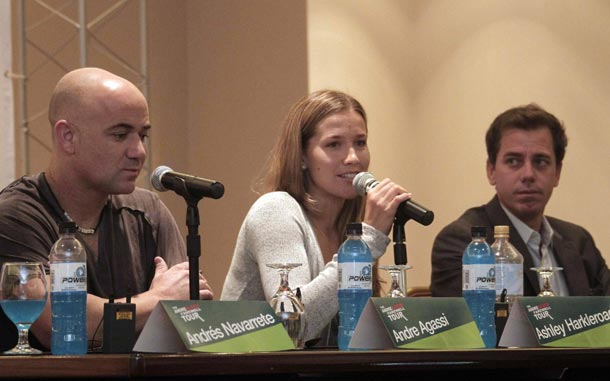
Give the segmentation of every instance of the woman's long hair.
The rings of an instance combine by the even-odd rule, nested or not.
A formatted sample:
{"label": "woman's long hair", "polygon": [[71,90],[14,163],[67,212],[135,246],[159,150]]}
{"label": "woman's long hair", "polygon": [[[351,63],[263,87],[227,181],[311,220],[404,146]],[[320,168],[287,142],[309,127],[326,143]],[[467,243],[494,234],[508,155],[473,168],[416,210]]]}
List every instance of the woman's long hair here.
{"label": "woman's long hair", "polygon": [[[340,112],[352,110],[358,113],[363,119],[366,127],[367,123],[366,111],[356,99],[345,93],[333,90],[320,90],[303,97],[292,106],[283,122],[280,134],[267,161],[265,172],[261,183],[254,189],[260,194],[276,191],[283,191],[288,193],[310,213],[319,213],[315,200],[308,191],[310,180],[309,170],[302,168],[302,159],[310,139],[315,135],[318,124],[327,117]],[[343,241],[346,237],[345,230],[348,223],[354,221],[361,221],[364,213],[364,197],[358,195],[355,199],[346,200],[335,222],[335,227]],[[379,293],[379,282],[374,282],[373,291]]]}
{"label": "woman's long hair", "polygon": [[[267,163],[266,173],[258,190],[261,194],[273,191],[286,191],[311,213],[318,213],[316,201],[308,192],[310,182],[309,171],[303,169],[301,163],[309,141],[313,137],[320,122],[327,117],[335,113],[352,110],[362,116],[366,124],[367,118],[363,107],[358,101],[349,95],[342,92],[331,90],[320,90],[312,93],[302,98],[291,107],[283,124],[278,138]],[[335,226],[343,238],[345,234],[345,228],[348,222],[360,220],[364,207],[364,198],[358,195],[355,199],[346,201],[335,223]]]}

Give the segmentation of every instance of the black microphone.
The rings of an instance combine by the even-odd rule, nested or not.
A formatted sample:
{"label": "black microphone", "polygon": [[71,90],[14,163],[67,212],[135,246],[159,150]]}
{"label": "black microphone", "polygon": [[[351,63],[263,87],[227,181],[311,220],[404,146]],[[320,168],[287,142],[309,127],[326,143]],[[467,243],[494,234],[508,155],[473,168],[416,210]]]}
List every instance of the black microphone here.
{"label": "black microphone", "polygon": [[[170,168],[166,166],[160,166],[156,168],[151,176],[151,183],[156,190],[163,192],[163,191],[172,190],[183,196],[189,196],[198,198],[205,197],[216,199],[222,198],[224,191],[224,185],[216,181],[175,172]],[[187,192],[187,194],[182,193]]]}
{"label": "black microphone", "polygon": [[[434,213],[410,199],[399,205],[397,212],[408,219],[412,219],[425,226],[426,226],[432,223],[434,219]],[[364,196],[366,193],[379,184],[379,183],[371,173],[367,172],[360,172],[353,178],[353,185],[358,195]]]}

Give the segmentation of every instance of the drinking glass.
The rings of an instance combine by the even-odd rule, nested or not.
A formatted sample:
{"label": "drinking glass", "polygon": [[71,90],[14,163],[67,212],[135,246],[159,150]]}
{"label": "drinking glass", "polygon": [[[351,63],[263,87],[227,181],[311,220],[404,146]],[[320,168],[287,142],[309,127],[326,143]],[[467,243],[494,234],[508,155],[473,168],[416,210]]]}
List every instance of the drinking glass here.
{"label": "drinking glass", "polygon": [[46,303],[48,293],[45,272],[40,262],[8,262],[3,265],[0,276],[0,305],[9,319],[17,326],[18,332],[18,343],[14,348],[3,353],[12,355],[35,354],[42,354],[40,350],[30,347],[28,340],[29,328],[36,320],[40,315]]}
{"label": "drinking glass", "polygon": [[302,265],[301,263],[268,263],[268,267],[278,270],[280,277],[280,284],[277,291],[270,300],[270,304],[275,313],[280,319],[283,325],[294,344],[296,348],[303,348],[304,344],[305,320],[304,311],[304,306],[299,295],[294,294],[289,285],[288,275],[291,270]]}
{"label": "drinking glass", "polygon": [[409,265],[380,265],[379,268],[386,271],[390,274],[391,280],[391,284],[390,289],[386,295],[386,297],[397,298],[402,298],[406,297],[406,270],[413,268]]}
{"label": "drinking glass", "polygon": [[533,267],[529,269],[535,271],[536,271],[542,279],[542,286],[541,290],[537,296],[556,296],[552,288],[551,283],[551,279],[554,272],[563,270],[562,267],[553,266],[552,262],[547,252],[542,255],[540,265],[539,267]]}

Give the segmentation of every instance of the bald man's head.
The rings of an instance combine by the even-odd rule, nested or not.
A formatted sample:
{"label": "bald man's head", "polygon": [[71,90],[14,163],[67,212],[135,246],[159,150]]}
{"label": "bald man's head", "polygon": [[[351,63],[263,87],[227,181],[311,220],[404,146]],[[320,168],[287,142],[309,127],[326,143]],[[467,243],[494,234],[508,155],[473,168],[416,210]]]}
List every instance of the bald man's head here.
{"label": "bald man's head", "polygon": [[72,71],[60,79],[53,93],[49,107],[49,119],[52,125],[54,148],[52,158],[48,168],[55,178],[64,178],[74,183],[78,182],[82,189],[93,190],[105,194],[122,194],[131,193],[135,187],[135,182],[146,158],[145,140],[151,128],[147,103],[142,93],[130,82],[105,70],[94,68],[85,68]]}
{"label": "bald man's head", "polygon": [[52,94],[49,106],[49,121],[53,127],[61,119],[71,120],[75,120],[87,113],[99,109],[95,107],[97,103],[104,102],[110,96],[120,91],[134,92],[144,98],[139,89],[129,81],[105,70],[97,68],[81,68],[72,71],[64,75],[57,84]]}

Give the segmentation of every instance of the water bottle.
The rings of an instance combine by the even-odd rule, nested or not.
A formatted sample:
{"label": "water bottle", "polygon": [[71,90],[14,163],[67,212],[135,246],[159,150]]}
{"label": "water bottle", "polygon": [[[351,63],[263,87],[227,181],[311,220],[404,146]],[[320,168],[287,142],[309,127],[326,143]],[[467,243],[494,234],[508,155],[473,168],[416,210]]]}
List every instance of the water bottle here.
{"label": "water bottle", "polygon": [[372,256],[369,248],[361,238],[362,232],[362,223],[350,223],[347,227],[347,239],[338,250],[338,290],[339,312],[338,345],[340,350],[348,350],[349,343],[361,314],[368,300],[372,295]]}
{"label": "water bottle", "polygon": [[495,240],[491,247],[495,257],[496,302],[500,302],[500,297],[504,289],[507,289],[506,300],[509,306],[509,311],[517,297],[523,296],[523,257],[509,241],[509,226],[503,225],[494,226],[494,236]]}
{"label": "water bottle", "polygon": [[50,250],[52,326],[51,351],[54,355],[83,354],[87,353],[87,335],[86,312],[87,286],[86,253],[83,246],[75,237],[76,229],[74,222],[61,222],[59,226],[59,239]]}
{"label": "water bottle", "polygon": [[463,296],[467,304],[486,347],[491,348],[496,347],[496,334],[494,318],[495,292],[495,262],[493,253],[489,244],[485,241],[487,228],[476,226],[471,228],[471,232],[472,240],[465,250],[463,256],[462,285]]}

